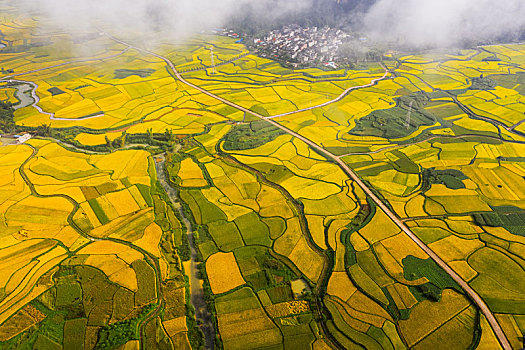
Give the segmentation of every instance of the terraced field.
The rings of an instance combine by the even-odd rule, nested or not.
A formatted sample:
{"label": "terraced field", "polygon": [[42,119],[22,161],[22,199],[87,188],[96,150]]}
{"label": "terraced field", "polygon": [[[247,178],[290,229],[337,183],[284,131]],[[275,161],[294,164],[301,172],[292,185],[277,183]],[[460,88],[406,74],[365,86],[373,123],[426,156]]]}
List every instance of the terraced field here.
{"label": "terraced field", "polygon": [[[133,44],[135,36],[114,38],[112,33],[42,34],[35,19],[22,18],[2,0],[1,41],[9,44],[0,51],[0,101],[17,105],[17,88],[29,86],[32,102],[1,117],[34,138],[24,144],[0,146],[0,348],[189,349],[211,344],[218,349],[362,349],[518,349],[525,332],[525,126],[524,121],[525,45],[486,46],[449,54],[415,55],[397,53],[354,70],[291,69],[255,56],[229,38],[199,34],[183,43],[158,45],[151,51]],[[203,290],[216,335],[202,334],[190,296],[193,290]],[[165,158],[164,176],[174,191],[165,192],[156,172]],[[201,288],[190,287],[190,265],[198,266]],[[80,50],[82,44],[97,47],[88,54]],[[210,46],[214,48],[216,67],[211,67]]]}

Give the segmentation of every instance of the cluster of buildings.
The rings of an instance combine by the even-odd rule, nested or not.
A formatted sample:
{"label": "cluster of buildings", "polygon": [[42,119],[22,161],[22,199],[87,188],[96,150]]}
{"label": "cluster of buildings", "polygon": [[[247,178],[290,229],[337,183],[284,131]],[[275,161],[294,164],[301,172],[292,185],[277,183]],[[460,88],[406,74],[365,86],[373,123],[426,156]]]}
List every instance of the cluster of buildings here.
{"label": "cluster of buildings", "polygon": [[241,43],[245,40],[244,39],[241,34],[238,33],[233,30],[223,29],[216,29],[211,31],[212,34],[227,36],[236,40],[237,43]]}
{"label": "cluster of buildings", "polygon": [[251,51],[255,51],[259,56],[279,61],[297,68],[317,66],[324,66],[335,69],[357,64],[364,61],[377,61],[381,59],[383,52],[378,49],[374,49],[373,43],[369,42],[368,38],[361,36],[357,33],[348,33],[341,29],[327,26],[323,27],[303,27],[293,24],[263,34],[251,35],[246,33],[225,28],[212,30],[211,34],[226,36],[235,39],[237,43],[244,43]]}
{"label": "cluster of buildings", "polygon": [[343,59],[339,51],[340,46],[345,42],[351,39],[351,36],[340,29],[336,29],[328,27],[319,28],[317,27],[301,27],[297,25],[283,27],[281,30],[274,30],[270,32],[266,36],[259,38],[252,38],[254,47],[258,50],[260,55],[264,57],[275,58],[279,58],[295,64],[308,65],[323,64],[337,69],[337,62]]}

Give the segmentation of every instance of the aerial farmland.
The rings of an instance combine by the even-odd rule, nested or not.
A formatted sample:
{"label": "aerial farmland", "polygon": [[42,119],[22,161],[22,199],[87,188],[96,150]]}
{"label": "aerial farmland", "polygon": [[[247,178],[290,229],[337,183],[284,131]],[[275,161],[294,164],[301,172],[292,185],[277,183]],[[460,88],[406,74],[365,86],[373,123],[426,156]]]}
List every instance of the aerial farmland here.
{"label": "aerial farmland", "polygon": [[100,28],[84,28],[82,32],[45,31],[46,17],[29,17],[8,0],[0,1],[0,212],[0,349],[386,349],[521,349],[525,330],[525,44],[473,45],[469,48],[429,51],[392,50],[353,67],[293,66],[257,54],[236,36],[202,30],[182,40],[162,40],[154,45],[134,33],[116,33]]}

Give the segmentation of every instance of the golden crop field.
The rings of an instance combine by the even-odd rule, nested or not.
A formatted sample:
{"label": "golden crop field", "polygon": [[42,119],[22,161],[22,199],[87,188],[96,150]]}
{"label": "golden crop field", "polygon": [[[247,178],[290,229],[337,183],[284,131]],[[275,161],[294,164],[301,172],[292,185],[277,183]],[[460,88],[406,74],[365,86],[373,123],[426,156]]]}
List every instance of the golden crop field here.
{"label": "golden crop field", "polygon": [[[525,329],[524,265],[525,245],[525,80],[525,44],[506,44],[458,50],[385,53],[378,58],[336,68],[285,65],[260,56],[240,39],[204,32],[177,41],[166,33],[109,33],[81,29],[78,33],[42,32],[41,17],[25,18],[9,0],[0,0],[0,31],[1,101],[8,117],[0,125],[0,308],[0,349],[50,348],[189,349],[195,348],[254,349],[359,349],[494,349],[519,348]],[[23,144],[17,144],[14,134],[33,136]]]}
{"label": "golden crop field", "polygon": [[206,260],[206,269],[211,288],[214,294],[221,294],[229,291],[245,283],[239,270],[239,268],[235,261],[234,253],[216,253]]}

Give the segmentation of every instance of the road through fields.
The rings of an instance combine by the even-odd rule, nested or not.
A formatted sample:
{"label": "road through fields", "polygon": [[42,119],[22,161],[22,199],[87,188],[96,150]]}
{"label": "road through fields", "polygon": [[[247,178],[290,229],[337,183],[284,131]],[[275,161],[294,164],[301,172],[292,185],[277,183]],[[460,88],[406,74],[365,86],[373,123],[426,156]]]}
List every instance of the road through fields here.
{"label": "road through fields", "polygon": [[387,69],[384,66],[385,71],[384,75],[380,78],[374,79],[368,84],[357,86],[351,87],[347,89],[335,99],[331,100],[321,104],[302,109],[285,113],[272,116],[266,117],[266,119],[272,119],[289,115],[295,114],[301,112],[312,110],[318,108],[324,107],[334,103],[338,102],[348,95],[352,91],[358,89],[375,86],[374,85],[378,82],[382,80],[386,79],[389,73]]}
{"label": "road through fields", "polygon": [[[505,350],[511,350],[512,348],[502,329],[490,309],[481,297],[451,268],[433,251],[410,230],[373,192],[358,176],[352,169],[337,156],[326,150],[314,142],[270,119],[250,110],[225,99],[187,81],[176,69],[173,63],[167,58],[153,52],[139,48],[106,34],[112,39],[117,42],[139,51],[156,57],[164,61],[172,70],[176,78],[186,85],[199,91],[232,107],[261,119],[267,121],[276,127],[308,144],[310,146],[323,154],[328,158],[336,162],[347,175],[358,184],[367,195],[384,211],[386,215],[424,251],[459,284],[486,317],[500,343]],[[363,87],[368,87],[374,85],[373,81]],[[389,73],[386,71],[385,76]]]}

